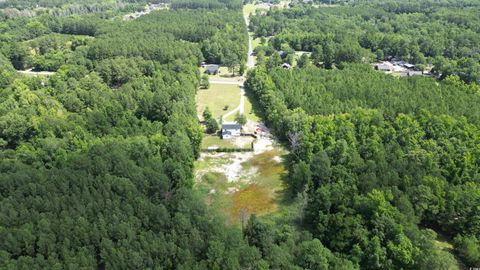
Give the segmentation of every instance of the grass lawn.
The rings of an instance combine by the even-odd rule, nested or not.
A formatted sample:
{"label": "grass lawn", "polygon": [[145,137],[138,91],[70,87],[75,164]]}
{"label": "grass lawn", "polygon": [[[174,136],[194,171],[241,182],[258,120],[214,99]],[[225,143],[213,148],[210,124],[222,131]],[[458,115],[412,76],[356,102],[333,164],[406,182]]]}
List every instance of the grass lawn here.
{"label": "grass lawn", "polygon": [[[249,99],[248,96],[245,96],[244,109],[245,116],[246,116],[248,120],[251,120],[259,123],[260,119],[255,113],[253,109],[252,104]],[[237,114],[233,114],[226,118],[224,118],[225,121],[230,122],[234,122],[236,115]]]}
{"label": "grass lawn", "polygon": [[254,38],[252,41],[252,49],[255,50],[255,48],[259,46],[260,44],[261,38]]}
{"label": "grass lawn", "polygon": [[[210,89],[199,89],[196,96],[197,114],[201,117],[206,107],[208,106],[213,115],[215,119],[219,119],[222,115],[227,113],[237,107],[240,103],[240,90],[239,86],[226,84],[210,84]],[[227,105],[228,109],[224,110]]]}
{"label": "grass lawn", "polygon": [[220,136],[212,135],[205,135],[202,141],[202,149],[206,149],[206,148],[215,146],[221,148],[236,148],[236,147],[232,142],[231,140],[224,140],[219,137]]}
{"label": "grass lawn", "polygon": [[245,6],[244,4],[243,10],[243,14],[249,16],[256,11],[259,7],[253,4],[246,4]]}

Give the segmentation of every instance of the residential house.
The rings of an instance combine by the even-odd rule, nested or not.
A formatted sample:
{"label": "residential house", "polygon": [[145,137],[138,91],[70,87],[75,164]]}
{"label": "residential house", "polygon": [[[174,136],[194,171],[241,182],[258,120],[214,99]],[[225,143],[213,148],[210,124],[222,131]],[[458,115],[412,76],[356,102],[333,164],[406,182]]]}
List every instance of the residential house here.
{"label": "residential house", "polygon": [[205,73],[209,75],[215,75],[219,74],[219,65],[211,64],[209,65],[205,65]]}
{"label": "residential house", "polygon": [[222,126],[222,139],[229,139],[235,137],[239,137],[241,134],[241,125],[239,125],[235,123],[223,123]]}
{"label": "residential house", "polygon": [[392,71],[392,67],[390,65],[384,64],[376,64],[375,67],[376,70],[387,72]]}

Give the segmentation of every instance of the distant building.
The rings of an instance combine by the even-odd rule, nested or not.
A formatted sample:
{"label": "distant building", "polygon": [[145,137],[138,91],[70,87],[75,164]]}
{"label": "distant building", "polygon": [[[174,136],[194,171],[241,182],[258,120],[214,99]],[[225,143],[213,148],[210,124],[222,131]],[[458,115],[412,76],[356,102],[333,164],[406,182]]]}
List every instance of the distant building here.
{"label": "distant building", "polygon": [[423,75],[423,72],[421,71],[408,71],[407,74],[409,76],[419,76]]}
{"label": "distant building", "polygon": [[235,123],[225,123],[223,124],[222,125],[222,139],[229,139],[235,137],[239,137],[241,134],[241,126]]}
{"label": "distant building", "polygon": [[211,64],[209,65],[205,65],[205,73],[211,75],[217,75],[219,72],[219,65]]}
{"label": "distant building", "polygon": [[291,65],[287,63],[283,63],[282,66],[282,68],[286,69],[290,69],[291,67]]}
{"label": "distant building", "polygon": [[375,69],[381,71],[386,71],[384,72],[391,71],[392,71],[392,67],[390,65],[384,64],[377,64],[376,66],[375,64]]}

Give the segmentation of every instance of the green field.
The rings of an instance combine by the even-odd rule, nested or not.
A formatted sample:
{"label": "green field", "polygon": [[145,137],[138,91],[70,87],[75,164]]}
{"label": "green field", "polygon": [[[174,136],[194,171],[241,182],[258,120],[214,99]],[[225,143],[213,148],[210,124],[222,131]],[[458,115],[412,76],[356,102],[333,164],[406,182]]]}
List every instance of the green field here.
{"label": "green field", "polygon": [[232,140],[228,139],[224,140],[219,137],[221,136],[213,135],[205,135],[203,139],[202,140],[202,149],[207,149],[208,147],[229,148],[236,148],[240,147],[245,148],[250,148],[253,141],[253,138],[249,139],[249,137],[242,137],[243,141],[243,143],[239,145],[236,145]]}
{"label": "green field", "polygon": [[[221,84],[211,84],[209,89],[199,89],[196,96],[197,110],[197,114],[203,119],[201,116],[206,107],[208,106],[212,113],[215,119],[220,119],[221,116],[236,108],[240,103],[240,89],[237,85]],[[228,107],[225,111],[226,105]]]}
{"label": "green field", "polygon": [[260,8],[256,5],[252,4],[246,4],[245,6],[244,4],[243,10],[243,14],[249,16],[253,13],[258,9]]}
{"label": "green field", "polygon": [[252,47],[254,51],[255,49],[255,48],[259,46],[261,42],[261,39],[259,38],[256,38],[252,39]]}
{"label": "green field", "polygon": [[[245,99],[244,108],[245,115],[247,118],[247,119],[252,121],[259,122],[260,120],[260,119],[255,113],[253,109],[252,104],[248,97],[246,95]],[[236,114],[233,114],[226,118],[223,119],[228,122],[232,122],[235,120]]]}

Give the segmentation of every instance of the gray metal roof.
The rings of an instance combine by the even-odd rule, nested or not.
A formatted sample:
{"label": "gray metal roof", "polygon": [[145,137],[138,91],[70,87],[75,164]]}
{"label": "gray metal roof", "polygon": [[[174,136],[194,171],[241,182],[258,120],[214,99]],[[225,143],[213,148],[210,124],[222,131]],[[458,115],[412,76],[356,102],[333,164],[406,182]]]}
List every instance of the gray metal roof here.
{"label": "gray metal roof", "polygon": [[218,71],[219,69],[219,65],[209,64],[211,65],[206,65],[205,67],[207,71]]}
{"label": "gray metal roof", "polygon": [[222,124],[222,129],[230,130],[235,129],[241,129],[241,126],[237,124]]}

